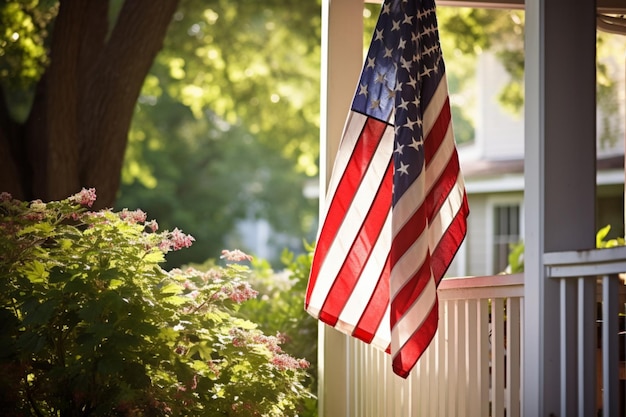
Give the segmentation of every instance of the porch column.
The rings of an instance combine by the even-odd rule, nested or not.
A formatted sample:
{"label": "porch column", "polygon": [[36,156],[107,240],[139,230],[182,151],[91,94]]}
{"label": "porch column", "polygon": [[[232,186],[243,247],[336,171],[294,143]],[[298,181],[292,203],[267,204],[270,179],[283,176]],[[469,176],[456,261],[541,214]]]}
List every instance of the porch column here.
{"label": "porch column", "polygon": [[[559,347],[560,284],[546,278],[543,256],[545,252],[586,249],[595,247],[595,226],[594,222],[596,145],[595,100],[595,23],[596,5],[594,0],[526,0],[525,99],[525,272],[523,378],[523,412],[525,416],[550,416],[561,417],[561,407],[574,399],[561,396],[561,389],[571,383],[566,376],[561,374]],[[561,288],[567,294],[569,289]]]}
{"label": "porch column", "polygon": [[[358,81],[363,62],[363,0],[322,0],[322,60],[321,77],[320,182],[320,208],[323,209],[327,186],[345,122]],[[320,320],[319,324],[318,357],[318,379],[319,417],[351,417],[348,399],[348,391],[351,384],[347,360],[349,353],[347,336],[325,325]]]}

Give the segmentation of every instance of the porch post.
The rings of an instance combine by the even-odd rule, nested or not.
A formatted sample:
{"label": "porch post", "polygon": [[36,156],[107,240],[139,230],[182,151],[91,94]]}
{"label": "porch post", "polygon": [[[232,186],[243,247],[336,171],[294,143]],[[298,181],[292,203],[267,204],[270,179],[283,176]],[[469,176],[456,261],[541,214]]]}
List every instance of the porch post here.
{"label": "porch post", "polygon": [[[596,5],[594,0],[526,0],[525,101],[525,272],[523,372],[523,412],[525,416],[549,416],[562,417],[575,400],[565,389],[568,377],[560,372],[559,337],[561,330],[559,318],[560,311],[567,311],[568,306],[560,306],[560,283],[546,278],[543,256],[545,252],[594,248],[595,244],[595,226],[594,222],[596,145],[595,104],[595,25]],[[562,287],[563,293],[570,293],[570,289]]]}
{"label": "porch post", "polygon": [[[322,0],[322,43],[320,149],[320,209],[323,209],[326,189],[344,125],[363,63],[363,0]],[[348,396],[350,383],[347,360],[348,352],[347,336],[319,322],[318,357],[318,381],[319,417],[350,417]]]}

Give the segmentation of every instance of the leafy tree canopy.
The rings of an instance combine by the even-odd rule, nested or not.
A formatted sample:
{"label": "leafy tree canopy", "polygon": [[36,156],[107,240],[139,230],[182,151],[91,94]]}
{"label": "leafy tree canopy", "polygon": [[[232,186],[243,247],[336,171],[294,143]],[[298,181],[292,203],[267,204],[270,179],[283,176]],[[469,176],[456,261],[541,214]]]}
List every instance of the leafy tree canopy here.
{"label": "leafy tree canopy", "polygon": [[121,207],[141,205],[150,213],[159,216],[165,225],[178,224],[193,232],[197,240],[196,249],[171,258],[172,262],[201,262],[208,254],[224,247],[224,239],[241,218],[263,218],[268,220],[275,231],[300,236],[294,249],[301,250],[301,237],[311,238],[318,201],[305,198],[302,193],[307,182],[317,175],[319,128],[320,5],[318,1],[288,2],[222,1],[205,2],[187,0],[182,2],[172,21],[164,46],[147,78],[136,108],[123,174],[123,183],[117,204]]}

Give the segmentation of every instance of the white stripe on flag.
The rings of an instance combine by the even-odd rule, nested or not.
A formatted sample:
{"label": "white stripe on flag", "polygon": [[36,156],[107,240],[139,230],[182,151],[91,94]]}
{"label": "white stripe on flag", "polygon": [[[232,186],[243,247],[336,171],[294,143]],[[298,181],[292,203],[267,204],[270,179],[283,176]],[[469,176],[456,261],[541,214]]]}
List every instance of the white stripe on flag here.
{"label": "white stripe on flag", "polygon": [[444,105],[448,99],[447,78],[445,74],[444,74],[439,83],[424,113],[423,120],[423,135],[425,139],[429,135],[432,128],[435,124],[438,117]]}
{"label": "white stripe on flag", "polygon": [[431,311],[436,299],[436,286],[431,274],[426,285],[417,299],[407,311],[405,315],[397,322],[392,332],[392,340],[391,344],[392,352],[396,352],[412,337],[415,332],[422,324]]}
{"label": "white stripe on flag", "polygon": [[428,232],[422,232],[414,242],[400,258],[396,263],[391,273],[390,286],[391,299],[392,301],[399,291],[404,287],[406,283],[412,280],[415,274],[422,266],[429,248]]}
{"label": "white stripe on flag", "polygon": [[433,232],[429,234],[430,239],[429,246],[434,250],[450,225],[451,225],[455,217],[463,205],[464,185],[463,177],[459,175],[455,184],[442,206],[441,210],[438,211],[436,216],[431,220],[430,227]]}
{"label": "white stripe on flag", "polygon": [[[391,245],[391,213],[389,212],[379,237],[366,264],[359,280],[344,309],[339,318],[341,321],[355,325],[357,324],[369,302],[370,297],[374,291],[378,281],[373,277],[379,277],[384,268]],[[353,326],[350,331],[355,327]]]}
{"label": "white stripe on flag", "polygon": [[327,203],[324,214],[327,214],[331,202],[336,192],[339,183],[343,175],[338,174],[345,172],[350,160],[355,147],[360,136],[361,132],[367,121],[368,117],[362,114],[350,111],[348,115],[342,138],[339,145],[340,151],[338,151],[334,163],[326,195],[326,201]]}
{"label": "white stripe on flag", "polygon": [[[320,268],[317,281],[312,293],[308,308],[319,311],[322,307],[332,285],[362,225],[374,198],[378,196],[376,192],[385,174],[393,148],[393,129],[388,126],[372,160],[372,163],[367,171],[346,214],[345,218],[351,219],[342,223],[328,251],[332,256],[326,256]],[[351,324],[356,326],[356,322]]]}

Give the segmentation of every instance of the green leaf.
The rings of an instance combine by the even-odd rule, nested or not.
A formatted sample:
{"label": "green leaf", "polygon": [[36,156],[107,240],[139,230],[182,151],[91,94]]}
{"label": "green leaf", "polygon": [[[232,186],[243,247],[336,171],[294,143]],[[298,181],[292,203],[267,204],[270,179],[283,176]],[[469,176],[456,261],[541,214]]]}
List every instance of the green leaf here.
{"label": "green leaf", "polygon": [[179,335],[179,333],[170,327],[164,327],[159,330],[159,337],[160,339],[172,342],[178,339]]}
{"label": "green leaf", "polygon": [[29,225],[17,232],[17,236],[23,236],[29,234],[54,235],[54,227],[49,223],[45,222],[42,222]]}
{"label": "green leaf", "polygon": [[184,287],[178,283],[170,282],[163,286],[160,290],[162,294],[179,294],[183,291]]}
{"label": "green leaf", "polygon": [[33,332],[28,331],[21,334],[17,342],[17,346],[20,351],[27,356],[31,354],[37,354],[45,347],[46,343],[46,337]]}
{"label": "green leaf", "polygon": [[70,294],[71,293],[76,293],[83,294],[87,293],[90,288],[89,284],[79,277],[74,277],[73,279],[66,283],[63,288],[63,292]]}
{"label": "green leaf", "polygon": [[45,325],[51,323],[56,316],[56,310],[59,304],[60,300],[59,298],[51,298],[39,304],[31,310],[26,311],[25,316],[22,323],[25,326],[38,326]]}
{"label": "green leaf", "polygon": [[604,240],[609,233],[611,229],[611,225],[609,224],[599,230],[596,235],[596,247],[599,248],[605,247],[605,245]]}
{"label": "green leaf", "polygon": [[164,254],[160,251],[155,251],[157,250],[146,253],[143,259],[146,263],[162,263],[165,259]]}
{"label": "green leaf", "polygon": [[190,302],[190,299],[187,297],[175,295],[176,296],[171,296],[163,298],[163,302],[171,304],[176,306],[180,306],[186,304]]}
{"label": "green leaf", "polygon": [[111,289],[115,289],[119,288],[123,283],[124,285],[124,281],[119,279],[111,279],[109,283],[109,288]]}
{"label": "green leaf", "polygon": [[37,260],[32,260],[24,266],[24,271],[28,279],[33,283],[40,283],[45,281],[49,274],[45,267],[43,263]]}
{"label": "green leaf", "polygon": [[69,278],[68,276],[61,267],[56,266],[52,268],[51,269],[49,275],[48,281],[52,284],[54,284],[62,282]]}

